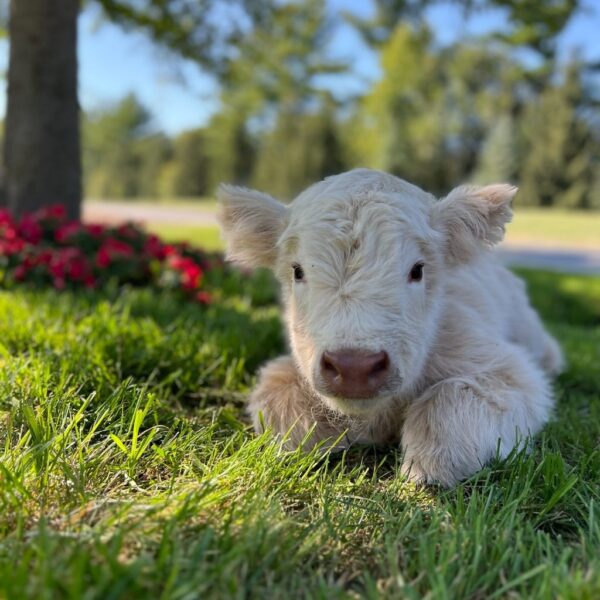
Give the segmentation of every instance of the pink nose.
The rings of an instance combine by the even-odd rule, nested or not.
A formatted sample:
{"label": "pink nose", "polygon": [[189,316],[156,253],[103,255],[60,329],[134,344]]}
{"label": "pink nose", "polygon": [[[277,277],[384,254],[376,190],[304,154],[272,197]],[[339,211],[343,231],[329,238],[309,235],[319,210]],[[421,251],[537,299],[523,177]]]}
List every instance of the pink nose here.
{"label": "pink nose", "polygon": [[351,399],[364,399],[372,397],[378,392],[387,379],[389,371],[389,357],[385,351],[374,353],[366,353],[362,351],[351,349],[345,349],[334,352],[325,351],[321,358],[320,365],[321,375],[330,394],[340,397]]}

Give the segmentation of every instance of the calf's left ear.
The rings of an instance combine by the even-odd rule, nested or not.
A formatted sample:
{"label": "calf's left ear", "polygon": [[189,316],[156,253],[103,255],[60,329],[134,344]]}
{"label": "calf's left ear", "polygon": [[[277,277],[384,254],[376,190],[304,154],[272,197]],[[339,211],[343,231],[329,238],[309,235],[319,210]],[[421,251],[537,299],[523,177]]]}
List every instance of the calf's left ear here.
{"label": "calf's left ear", "polygon": [[217,218],[220,224],[226,247],[226,256],[230,260],[247,267],[272,267],[276,259],[276,244],[287,223],[288,217],[288,208],[280,202],[266,194],[249,189],[228,185],[221,185],[217,193],[218,203]]}
{"label": "calf's left ear", "polygon": [[482,187],[474,186],[461,186],[455,189],[447,196],[436,203],[433,208],[432,226],[444,235],[446,260],[452,264],[464,263],[471,259],[484,247],[490,247],[503,239],[506,224],[512,219],[511,202],[517,191],[517,187],[507,184],[496,184]]}

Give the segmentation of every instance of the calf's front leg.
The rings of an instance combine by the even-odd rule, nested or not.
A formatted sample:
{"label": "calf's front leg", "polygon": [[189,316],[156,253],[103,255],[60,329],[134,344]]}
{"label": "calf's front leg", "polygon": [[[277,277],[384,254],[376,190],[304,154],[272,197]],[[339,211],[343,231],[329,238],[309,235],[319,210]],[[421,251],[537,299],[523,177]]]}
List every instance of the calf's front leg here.
{"label": "calf's front leg", "polygon": [[522,445],[528,435],[537,433],[548,418],[552,405],[548,385],[541,370],[523,353],[517,351],[500,359],[496,358],[496,367],[489,372],[472,377],[454,377],[435,384],[408,407],[403,428],[402,441],[404,452],[403,472],[414,482],[437,483],[450,487],[478,471],[498,453],[500,458],[506,457],[513,447]]}
{"label": "calf's front leg", "polygon": [[344,449],[350,444],[345,434],[346,424],[344,418],[326,408],[320,400],[311,395],[305,386],[291,357],[285,356],[269,362],[260,372],[258,384],[249,399],[248,411],[252,419],[256,431],[261,432],[264,425],[285,439],[285,445],[292,450],[300,445],[307,450],[319,443],[323,443],[323,447],[329,449]]}

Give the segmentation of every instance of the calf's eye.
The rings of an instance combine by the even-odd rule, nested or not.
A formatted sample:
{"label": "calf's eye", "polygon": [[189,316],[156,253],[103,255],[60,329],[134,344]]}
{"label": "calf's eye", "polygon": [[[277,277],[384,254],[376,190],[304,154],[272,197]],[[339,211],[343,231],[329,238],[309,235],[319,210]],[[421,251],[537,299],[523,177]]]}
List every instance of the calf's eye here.
{"label": "calf's eye", "polygon": [[294,275],[294,279],[296,282],[300,282],[304,281],[304,272],[302,268],[299,264],[293,264],[292,267]]}
{"label": "calf's eye", "polygon": [[409,282],[417,282],[421,281],[423,277],[423,272],[424,264],[423,262],[419,262],[412,266],[409,276]]}

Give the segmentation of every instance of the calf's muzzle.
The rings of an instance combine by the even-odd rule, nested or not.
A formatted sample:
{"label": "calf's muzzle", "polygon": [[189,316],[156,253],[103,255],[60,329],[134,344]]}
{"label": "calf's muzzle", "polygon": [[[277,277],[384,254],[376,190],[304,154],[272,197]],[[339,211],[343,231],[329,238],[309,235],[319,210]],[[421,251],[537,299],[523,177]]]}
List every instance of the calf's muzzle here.
{"label": "calf's muzzle", "polygon": [[350,399],[367,399],[376,395],[388,378],[389,372],[389,357],[386,351],[370,353],[354,349],[345,349],[337,351],[327,351],[323,352],[320,363],[320,373],[328,392],[335,396]]}

